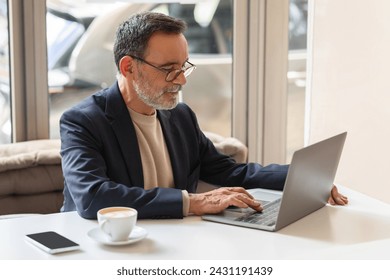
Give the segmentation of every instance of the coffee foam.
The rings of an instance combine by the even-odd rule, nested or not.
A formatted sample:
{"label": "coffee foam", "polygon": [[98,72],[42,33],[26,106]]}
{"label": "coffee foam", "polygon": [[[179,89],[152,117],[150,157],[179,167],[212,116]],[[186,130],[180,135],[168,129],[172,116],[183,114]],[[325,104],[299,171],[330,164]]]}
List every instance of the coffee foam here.
{"label": "coffee foam", "polygon": [[131,211],[125,210],[121,210],[117,211],[107,212],[103,214],[105,216],[115,218],[129,217],[135,214]]}

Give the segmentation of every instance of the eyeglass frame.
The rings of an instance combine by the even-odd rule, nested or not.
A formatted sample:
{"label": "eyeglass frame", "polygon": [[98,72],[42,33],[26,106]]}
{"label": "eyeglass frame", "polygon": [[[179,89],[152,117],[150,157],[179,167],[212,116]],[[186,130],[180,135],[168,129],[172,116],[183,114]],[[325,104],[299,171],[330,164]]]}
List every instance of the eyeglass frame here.
{"label": "eyeglass frame", "polygon": [[[128,55],[131,57],[156,69],[165,73],[166,73],[165,81],[167,82],[171,82],[178,78],[178,77],[182,72],[186,78],[187,77],[196,69],[196,65],[186,60],[185,63],[188,63],[190,66],[185,69],[183,69],[184,67],[183,65],[181,69],[177,69],[169,70],[156,66],[145,60],[137,56],[132,55]],[[173,72],[177,72],[176,73],[173,78],[168,80],[168,76]],[[186,71],[190,70],[189,72]]]}

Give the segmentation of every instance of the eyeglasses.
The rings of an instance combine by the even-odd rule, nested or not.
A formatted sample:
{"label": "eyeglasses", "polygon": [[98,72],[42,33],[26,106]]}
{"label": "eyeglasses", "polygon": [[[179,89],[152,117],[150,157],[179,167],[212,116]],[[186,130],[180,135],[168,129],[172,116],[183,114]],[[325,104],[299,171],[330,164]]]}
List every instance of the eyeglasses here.
{"label": "eyeglasses", "polygon": [[196,65],[193,64],[188,61],[185,62],[181,69],[176,69],[170,70],[156,66],[150,63],[139,57],[131,55],[128,55],[133,58],[154,68],[165,73],[166,73],[166,75],[165,79],[167,82],[171,82],[175,80],[182,72],[186,78],[187,77],[196,69]]}

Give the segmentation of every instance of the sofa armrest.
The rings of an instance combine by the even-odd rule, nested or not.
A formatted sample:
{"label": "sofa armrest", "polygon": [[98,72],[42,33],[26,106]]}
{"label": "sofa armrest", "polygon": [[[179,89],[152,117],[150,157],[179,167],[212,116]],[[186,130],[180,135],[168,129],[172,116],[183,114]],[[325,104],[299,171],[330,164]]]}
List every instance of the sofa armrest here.
{"label": "sofa armrest", "polygon": [[247,162],[248,150],[246,146],[240,141],[236,138],[230,137],[224,137],[215,133],[209,132],[204,132],[205,136],[211,140],[218,151],[223,154],[232,157],[238,163],[243,163]]}

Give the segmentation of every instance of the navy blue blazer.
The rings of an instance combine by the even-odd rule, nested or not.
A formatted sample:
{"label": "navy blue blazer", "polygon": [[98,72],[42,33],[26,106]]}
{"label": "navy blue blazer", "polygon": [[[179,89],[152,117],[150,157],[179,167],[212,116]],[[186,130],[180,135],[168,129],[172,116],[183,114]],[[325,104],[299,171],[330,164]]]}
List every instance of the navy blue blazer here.
{"label": "navy blue blazer", "polygon": [[196,192],[199,179],[212,184],[222,186],[241,186],[247,188],[260,187],[281,190],[284,184],[288,167],[284,165],[271,165],[264,167],[256,163],[238,164],[231,158],[221,154],[216,150],[213,144],[200,130],[194,113],[187,105],[180,103],[174,110],[157,110],[157,116],[160,122],[172,165],[175,188],[165,188],[159,187],[149,190],[144,190],[143,173],[140,153],[135,130],[127,108],[119,90],[117,82],[109,88],[103,90],[87,98],[63,114],[60,120],[62,166],[64,177],[64,203],[61,211],[77,211],[81,217],[95,219],[98,209],[110,206],[126,206],[136,208],[140,218],[183,218],[182,190],[186,190],[190,193]]}

